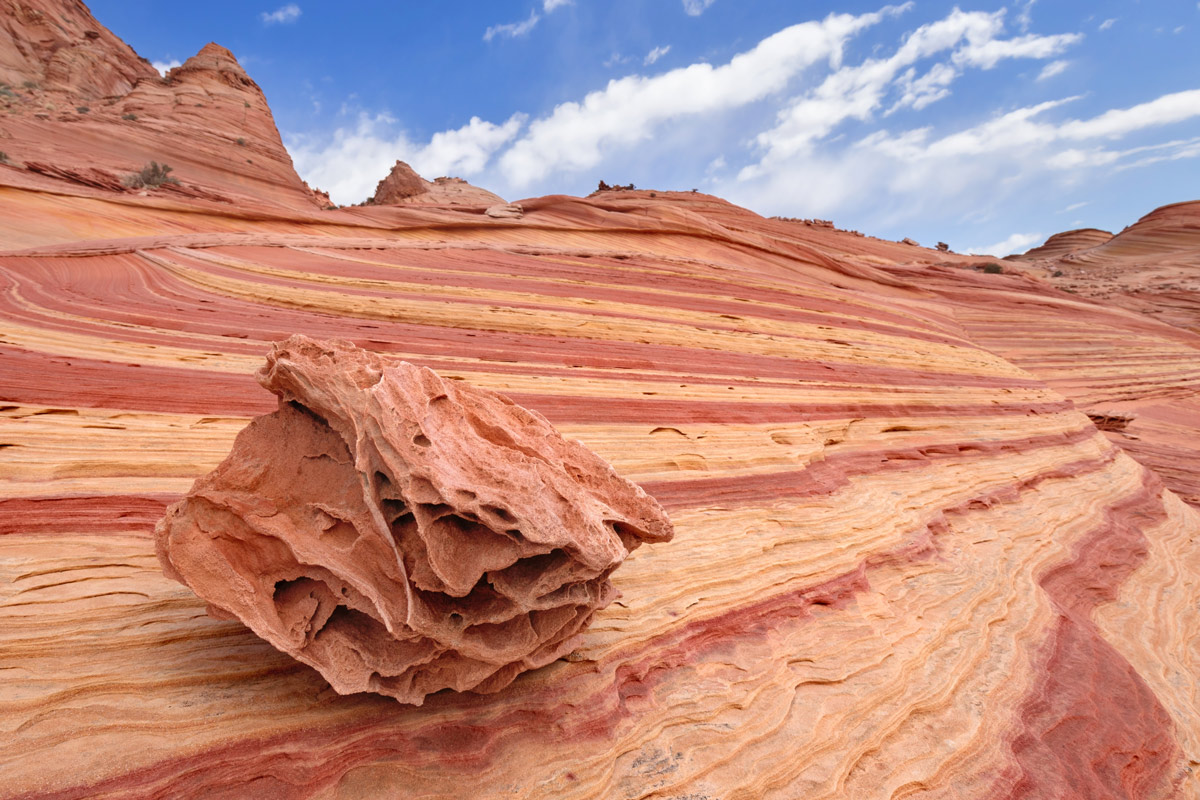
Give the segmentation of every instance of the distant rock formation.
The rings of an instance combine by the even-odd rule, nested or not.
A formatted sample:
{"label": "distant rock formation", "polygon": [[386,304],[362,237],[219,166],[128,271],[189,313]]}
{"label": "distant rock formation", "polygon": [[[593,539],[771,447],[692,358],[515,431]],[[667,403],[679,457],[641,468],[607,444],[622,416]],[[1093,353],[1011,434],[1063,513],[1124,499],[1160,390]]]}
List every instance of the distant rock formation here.
{"label": "distant rock formation", "polygon": [[432,181],[425,180],[406,162],[397,160],[388,175],[378,183],[373,197],[367,203],[371,205],[405,205],[409,204],[490,206],[503,205],[507,202],[500,196],[471,184],[460,178],[440,177]]}
{"label": "distant rock formation", "polygon": [[1114,235],[1110,232],[1093,228],[1084,228],[1055,234],[1049,237],[1043,244],[1015,257],[1021,260],[1029,260],[1043,258],[1054,258],[1089,249],[1108,242]]}
{"label": "distant rock formation", "polygon": [[263,92],[227,49],[211,42],[165,77],[96,20],[79,0],[21,0],[0,13],[0,81],[9,87],[0,96],[0,130],[10,162],[50,165],[40,174],[97,189],[116,191],[97,172],[121,176],[136,172],[151,160],[170,165],[183,188],[167,191],[199,198],[220,199],[306,209],[329,207],[328,196],[307,186],[296,173]]}
{"label": "distant rock formation", "polygon": [[227,459],[169,511],[156,530],[158,555],[167,574],[193,588],[219,617],[236,616],[271,644],[319,670],[339,693],[374,691],[419,706],[428,694],[444,689],[497,692],[522,672],[550,663],[572,649],[575,635],[616,596],[608,577],[640,543],[670,540],[673,527],[658,504],[581,444],[563,439],[544,418],[493,392],[448,380],[405,362],[391,364],[346,342],[321,342],[295,335],[272,350],[257,380],[280,397],[278,411],[255,419],[238,437]]}
{"label": "distant rock formation", "polygon": [[0,83],[50,94],[59,102],[77,104],[126,93],[140,80],[158,75],[154,67],[106,28],[98,23],[81,0],[8,0],[0,9]]}

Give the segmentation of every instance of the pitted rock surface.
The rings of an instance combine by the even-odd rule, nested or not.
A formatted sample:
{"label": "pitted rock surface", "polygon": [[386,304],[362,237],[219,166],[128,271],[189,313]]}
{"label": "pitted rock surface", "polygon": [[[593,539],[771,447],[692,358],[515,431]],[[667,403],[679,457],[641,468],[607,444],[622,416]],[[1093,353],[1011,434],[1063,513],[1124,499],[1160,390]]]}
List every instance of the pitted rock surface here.
{"label": "pitted rock surface", "polygon": [[238,437],[227,459],[170,509],[156,530],[158,556],[166,572],[206,599],[214,616],[235,616],[273,645],[318,669],[339,693],[375,691],[415,705],[440,689],[496,692],[522,672],[545,665],[572,650],[574,636],[616,595],[608,577],[640,543],[670,540],[673,528],[658,503],[582,445],[561,437],[545,419],[499,394],[440,377],[431,370],[403,362],[392,364],[347,342],[322,342],[295,336],[275,346],[256,378],[279,397],[278,411],[256,418]]}

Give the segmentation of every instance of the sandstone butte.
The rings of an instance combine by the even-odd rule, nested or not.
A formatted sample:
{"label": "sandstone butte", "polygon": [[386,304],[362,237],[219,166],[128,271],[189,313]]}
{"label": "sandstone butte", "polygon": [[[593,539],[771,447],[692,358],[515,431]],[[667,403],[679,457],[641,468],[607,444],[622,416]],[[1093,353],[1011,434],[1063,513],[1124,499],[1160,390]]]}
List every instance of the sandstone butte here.
{"label": "sandstone butte", "polygon": [[[857,798],[1190,798],[1200,796],[1200,336],[1195,309],[1200,203],[1167,206],[1086,249],[1002,261],[1003,274],[984,273],[982,260],[755,214],[701,193],[621,191],[522,200],[523,216],[490,217],[482,206],[413,204],[330,209],[293,172],[261,93],[228,52],[211,45],[163,80],[75,1],[29,0],[2,8],[0,151],[0,427],[0,796],[28,798],[234,797]],[[250,419],[277,407],[252,376],[274,343],[294,334],[351,341],[393,363],[404,361],[505,394],[592,450],[663,505],[675,526],[674,540],[636,549],[611,577],[620,598],[598,613],[571,653],[491,694],[436,692],[418,708],[375,693],[338,694],[323,677],[234,621],[210,618],[202,599],[161,572],[152,533],[166,509],[223,460]],[[154,160],[173,165],[180,187],[130,192],[107,182]]]}

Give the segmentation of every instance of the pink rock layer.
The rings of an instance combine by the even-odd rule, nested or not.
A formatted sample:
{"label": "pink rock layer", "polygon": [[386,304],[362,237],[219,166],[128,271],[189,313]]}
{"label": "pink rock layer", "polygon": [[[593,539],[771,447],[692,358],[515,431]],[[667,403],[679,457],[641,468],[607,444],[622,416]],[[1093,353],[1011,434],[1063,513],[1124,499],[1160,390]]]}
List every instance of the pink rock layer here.
{"label": "pink rock layer", "polygon": [[228,458],[172,507],[156,528],[157,553],[165,572],[200,594],[217,618],[237,617],[275,647],[318,669],[339,693],[374,691],[420,706],[428,694],[445,689],[495,692],[523,673],[566,655],[594,612],[613,601],[610,575],[641,542],[669,541],[673,528],[659,504],[584,446],[561,437],[545,419],[499,394],[443,379],[431,370],[403,362],[393,365],[346,342],[321,342],[295,335],[274,347],[257,380],[280,397],[278,411],[257,418],[239,435]]}

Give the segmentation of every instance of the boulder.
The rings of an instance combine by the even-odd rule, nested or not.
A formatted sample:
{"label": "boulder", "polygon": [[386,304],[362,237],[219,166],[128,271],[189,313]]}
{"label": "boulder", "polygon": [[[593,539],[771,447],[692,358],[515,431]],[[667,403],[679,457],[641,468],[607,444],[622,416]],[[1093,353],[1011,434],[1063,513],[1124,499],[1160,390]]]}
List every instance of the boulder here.
{"label": "boulder", "polygon": [[609,576],[640,543],[670,540],[673,527],[658,503],[579,443],[562,438],[543,417],[494,392],[453,381],[406,362],[390,363],[347,342],[322,342],[295,335],[274,347],[256,378],[280,398],[277,411],[254,419],[239,435],[229,456],[168,511],[156,528],[156,547],[163,570],[207,601],[213,616],[238,618],[273,646],[316,668],[339,693],[373,691],[419,706],[428,694],[444,689],[495,692],[524,671],[547,664],[572,651],[576,635],[616,596]]}

